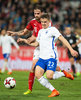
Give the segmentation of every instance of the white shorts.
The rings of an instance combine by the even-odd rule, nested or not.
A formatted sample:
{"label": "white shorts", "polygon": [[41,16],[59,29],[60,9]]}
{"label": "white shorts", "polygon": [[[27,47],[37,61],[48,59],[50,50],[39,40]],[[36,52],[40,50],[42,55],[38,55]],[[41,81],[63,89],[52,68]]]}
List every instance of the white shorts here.
{"label": "white shorts", "polygon": [[36,47],[34,51],[33,60],[35,59],[39,59],[39,55],[40,51],[39,47]]}

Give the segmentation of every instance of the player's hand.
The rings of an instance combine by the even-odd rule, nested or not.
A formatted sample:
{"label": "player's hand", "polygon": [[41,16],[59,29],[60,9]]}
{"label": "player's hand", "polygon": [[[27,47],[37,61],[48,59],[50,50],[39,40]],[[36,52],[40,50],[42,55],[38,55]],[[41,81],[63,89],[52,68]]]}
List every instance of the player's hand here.
{"label": "player's hand", "polygon": [[11,31],[7,31],[7,34],[11,36],[13,36],[18,35],[16,33]]}
{"label": "player's hand", "polygon": [[20,38],[16,41],[18,42],[22,42],[23,40],[24,39]]}
{"label": "player's hand", "polygon": [[74,50],[72,50],[71,53],[72,56],[77,57],[78,56],[78,52]]}
{"label": "player's hand", "polygon": [[32,36],[27,39],[28,42],[31,43],[35,41],[36,41],[36,37],[32,35]]}

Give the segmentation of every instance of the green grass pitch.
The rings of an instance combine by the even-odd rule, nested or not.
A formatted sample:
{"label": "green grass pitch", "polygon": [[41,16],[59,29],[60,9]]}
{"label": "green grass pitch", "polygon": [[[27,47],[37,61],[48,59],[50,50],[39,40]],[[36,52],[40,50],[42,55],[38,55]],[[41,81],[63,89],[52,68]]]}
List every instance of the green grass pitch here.
{"label": "green grass pitch", "polygon": [[[23,71],[13,71],[13,74],[11,75],[7,75],[7,72],[3,74],[0,74],[0,100],[81,100],[81,75],[73,80],[68,79],[64,77],[62,77],[56,80],[50,80],[51,84],[60,92],[60,95],[56,97],[48,98],[48,95],[51,94],[51,91],[47,89],[41,85],[40,84],[35,78],[35,80],[32,94],[28,95],[23,95],[23,91],[24,93],[28,88],[28,78],[29,72]],[[15,78],[16,82],[16,87],[12,89],[9,89],[5,88],[3,83],[5,78],[10,77],[10,76]]]}

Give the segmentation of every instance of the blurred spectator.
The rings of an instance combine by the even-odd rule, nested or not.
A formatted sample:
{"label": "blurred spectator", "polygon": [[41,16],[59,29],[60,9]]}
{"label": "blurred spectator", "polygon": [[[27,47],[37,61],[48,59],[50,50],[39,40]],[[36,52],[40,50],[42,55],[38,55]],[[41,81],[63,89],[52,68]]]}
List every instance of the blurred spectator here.
{"label": "blurred spectator", "polygon": [[54,25],[62,31],[63,34],[64,29],[66,26],[70,26],[72,27],[72,31],[76,30],[81,36],[81,21],[80,23],[81,19],[81,5],[80,0],[75,0],[75,2],[72,0],[4,0],[0,0],[0,28],[5,28],[9,30],[17,31],[21,29],[23,29],[23,28],[33,17],[33,8],[35,7],[36,3],[40,4],[43,8],[44,11],[50,13],[52,22],[53,22],[53,26]]}

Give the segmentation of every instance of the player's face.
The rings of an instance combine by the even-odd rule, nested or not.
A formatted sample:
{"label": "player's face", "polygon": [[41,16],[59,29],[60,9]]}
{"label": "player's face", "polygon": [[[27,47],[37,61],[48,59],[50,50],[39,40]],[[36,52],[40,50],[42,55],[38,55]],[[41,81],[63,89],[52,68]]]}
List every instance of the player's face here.
{"label": "player's face", "polygon": [[42,29],[43,28],[45,29],[49,27],[49,20],[46,18],[41,18]]}
{"label": "player's face", "polygon": [[71,28],[70,27],[66,27],[65,30],[65,32],[67,35],[71,33]]}
{"label": "player's face", "polygon": [[4,30],[2,30],[1,32],[1,36],[2,34],[3,36],[6,35],[6,31]]}
{"label": "player's face", "polygon": [[36,19],[36,20],[40,20],[40,18],[42,14],[41,10],[37,9],[34,10],[34,15]]}

